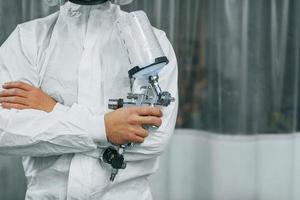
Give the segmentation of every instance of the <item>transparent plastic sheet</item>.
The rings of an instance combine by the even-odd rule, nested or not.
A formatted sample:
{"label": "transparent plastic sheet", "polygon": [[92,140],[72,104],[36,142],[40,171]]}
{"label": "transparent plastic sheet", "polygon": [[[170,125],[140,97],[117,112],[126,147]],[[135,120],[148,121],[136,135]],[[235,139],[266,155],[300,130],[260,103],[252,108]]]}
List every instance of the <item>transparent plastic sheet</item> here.
{"label": "transparent plastic sheet", "polygon": [[157,74],[165,66],[165,62],[161,65],[157,64],[149,68],[146,67],[154,64],[157,58],[166,57],[160,45],[152,27],[146,14],[142,11],[135,11],[137,12],[132,12],[126,16],[118,18],[115,23],[115,27],[117,31],[123,47],[124,48],[130,63],[131,69],[135,67],[146,68],[143,72],[138,73],[140,77]]}
{"label": "transparent plastic sheet", "polygon": [[[166,31],[176,51],[179,63],[180,86],[180,114],[178,118],[178,128],[168,150],[161,159],[161,169],[151,180],[155,200],[193,200],[197,199],[214,200],[257,200],[300,200],[299,188],[300,184],[299,92],[300,32],[300,2],[296,0],[271,0],[265,1],[233,0],[159,0],[155,1],[137,0],[125,8],[130,11],[141,9],[146,11],[153,25]],[[14,26],[18,23],[41,16],[45,16],[56,9],[46,6],[39,1],[29,0],[20,2],[12,1],[0,1],[0,42],[4,41]],[[20,162],[14,158],[1,157],[0,168],[0,199],[17,199],[25,192],[24,180],[19,166]]]}

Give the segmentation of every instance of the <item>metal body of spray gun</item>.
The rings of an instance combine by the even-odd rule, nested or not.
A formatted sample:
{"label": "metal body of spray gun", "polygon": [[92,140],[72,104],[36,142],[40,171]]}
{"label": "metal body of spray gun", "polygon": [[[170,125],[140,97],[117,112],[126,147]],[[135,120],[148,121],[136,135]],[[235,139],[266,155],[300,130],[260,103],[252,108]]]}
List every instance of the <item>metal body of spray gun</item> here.
{"label": "metal body of spray gun", "polygon": [[[166,107],[176,100],[168,91],[162,91],[159,82],[159,78],[158,74],[151,75],[147,76],[148,81],[146,85],[141,85],[139,94],[132,91],[134,81],[135,81],[134,75],[145,69],[146,68],[140,69],[138,66],[129,71],[129,75],[131,87],[131,91],[132,92],[128,93],[127,100],[121,99],[123,98],[117,99],[110,99],[108,104],[109,109],[116,110],[120,108],[126,107],[139,106],[149,106]],[[126,169],[126,164],[123,153],[127,150],[125,149],[133,146],[132,142],[131,144],[116,146],[118,147],[110,147],[105,150],[103,154],[103,161],[111,165],[112,169],[110,180],[114,181],[119,169]],[[158,128],[154,126],[144,125],[143,127],[148,130],[153,130]],[[157,63],[168,59],[165,57],[157,59]]]}
{"label": "metal body of spray gun", "polygon": [[[158,73],[153,72],[153,74],[147,75],[146,76],[141,78],[146,78],[148,82],[144,85],[141,85],[140,88],[139,93],[134,93],[132,89],[133,87],[134,82],[136,78],[135,75],[152,66],[147,66],[146,68],[142,68],[136,67],[132,69],[128,72],[129,75],[131,92],[129,93],[128,94],[127,99],[130,101],[126,101],[123,99],[110,99],[109,102],[109,109],[111,109],[115,110],[123,107],[134,106],[162,106],[166,107],[170,105],[170,103],[174,101],[175,100],[168,91],[162,91],[160,86],[159,83],[159,78]],[[169,62],[167,58],[166,57],[156,58],[155,64],[167,63]]]}
{"label": "metal body of spray gun", "polygon": [[[168,58],[165,55],[146,15],[143,11],[138,11],[130,13],[124,17],[120,18],[116,21],[116,29],[118,32],[120,40],[127,55],[129,63],[132,69],[128,71],[130,83],[130,93],[128,93],[127,99],[110,99],[108,105],[109,109],[115,110],[123,107],[140,106],[167,107],[175,100],[168,91],[162,91],[162,90],[159,84],[159,73],[169,62]],[[124,145],[112,145],[104,150],[102,157],[103,161],[111,166],[112,170],[110,180],[113,182],[119,170],[126,168],[126,163],[124,157],[124,152],[129,148],[133,146],[133,144],[128,144]],[[144,125],[143,127],[148,130],[158,129],[157,128],[149,125]]]}

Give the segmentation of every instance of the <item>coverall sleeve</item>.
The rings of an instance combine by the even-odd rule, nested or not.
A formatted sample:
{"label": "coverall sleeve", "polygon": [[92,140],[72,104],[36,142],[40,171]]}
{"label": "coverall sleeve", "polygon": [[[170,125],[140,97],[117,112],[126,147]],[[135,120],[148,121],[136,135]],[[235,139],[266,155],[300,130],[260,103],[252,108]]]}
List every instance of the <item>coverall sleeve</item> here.
{"label": "coverall sleeve", "polygon": [[176,100],[167,107],[163,107],[162,110],[163,114],[161,127],[155,132],[150,132],[149,136],[145,139],[144,143],[140,144],[136,144],[132,149],[126,150],[125,159],[130,162],[133,161],[140,161],[150,159],[157,157],[164,151],[174,132],[177,117],[179,97],[178,99],[178,72],[177,61],[175,53],[172,46],[166,36],[164,32],[158,35],[159,40],[164,51],[170,62],[163,69],[159,74],[159,82],[162,90],[170,92],[171,94]]}
{"label": "coverall sleeve", "polygon": [[[48,156],[91,151],[97,148],[94,138],[98,138],[98,142],[107,142],[106,138],[103,115],[94,115],[87,109],[76,104],[71,107],[67,107],[57,104],[53,112],[47,113],[42,111],[29,109],[27,110],[7,110],[0,107],[0,153],[5,154],[23,156]],[[39,74],[38,67],[35,65],[38,52],[36,51],[38,42],[32,44],[32,38],[26,38],[27,34],[20,33],[21,30],[17,27],[0,49],[0,91],[2,88],[2,84],[8,81],[23,81],[37,87],[39,80]],[[30,45],[27,41],[31,41]]]}

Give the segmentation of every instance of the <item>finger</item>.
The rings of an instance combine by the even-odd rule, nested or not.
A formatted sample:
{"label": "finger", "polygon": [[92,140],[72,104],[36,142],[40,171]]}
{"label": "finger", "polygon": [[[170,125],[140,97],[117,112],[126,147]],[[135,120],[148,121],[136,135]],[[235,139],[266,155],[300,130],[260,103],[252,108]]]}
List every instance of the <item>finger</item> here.
{"label": "finger", "polygon": [[144,142],[144,138],[139,136],[134,136],[132,140],[132,141],[129,142],[138,143],[143,143]]}
{"label": "finger", "polygon": [[139,121],[141,125],[153,125],[159,127],[161,126],[162,121],[159,117],[147,116],[141,116],[143,117],[139,117],[138,121]]}
{"label": "finger", "polygon": [[9,97],[0,97],[0,103],[6,103],[21,104],[26,105],[26,101],[27,102],[25,98],[20,97],[16,96],[11,96]]}
{"label": "finger", "polygon": [[17,110],[29,109],[29,107],[21,104],[6,103],[1,103],[0,106],[4,109],[19,109]]}
{"label": "finger", "polygon": [[137,126],[133,132],[138,136],[144,138],[149,136],[149,131],[146,130],[140,126]]}
{"label": "finger", "polygon": [[14,88],[12,89],[8,89],[4,90],[1,92],[0,93],[0,97],[6,97],[13,96],[26,97],[28,96],[26,91],[22,89]]}
{"label": "finger", "polygon": [[162,117],[163,114],[161,110],[155,107],[151,107],[147,106],[148,107],[144,107],[136,108],[136,110],[139,115],[146,116],[153,116]]}
{"label": "finger", "polygon": [[19,81],[15,81],[17,82],[9,82],[5,83],[2,87],[5,89],[9,89],[16,88],[22,89],[28,91],[32,91],[30,90],[34,89],[34,87],[26,83]]}

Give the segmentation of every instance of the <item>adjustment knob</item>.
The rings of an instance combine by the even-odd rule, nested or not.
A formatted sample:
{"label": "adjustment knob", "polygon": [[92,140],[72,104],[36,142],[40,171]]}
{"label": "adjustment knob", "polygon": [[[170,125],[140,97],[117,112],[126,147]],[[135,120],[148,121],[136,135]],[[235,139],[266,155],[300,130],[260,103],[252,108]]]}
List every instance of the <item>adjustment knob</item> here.
{"label": "adjustment knob", "polygon": [[124,105],[124,100],[122,99],[110,99],[109,101],[108,108],[112,110],[116,110],[123,107]]}
{"label": "adjustment knob", "polygon": [[165,91],[160,94],[159,95],[159,100],[158,100],[161,105],[166,107],[170,105],[172,101],[173,103],[175,100],[175,98],[171,96],[171,94],[169,92]]}

